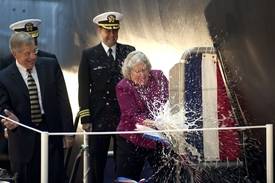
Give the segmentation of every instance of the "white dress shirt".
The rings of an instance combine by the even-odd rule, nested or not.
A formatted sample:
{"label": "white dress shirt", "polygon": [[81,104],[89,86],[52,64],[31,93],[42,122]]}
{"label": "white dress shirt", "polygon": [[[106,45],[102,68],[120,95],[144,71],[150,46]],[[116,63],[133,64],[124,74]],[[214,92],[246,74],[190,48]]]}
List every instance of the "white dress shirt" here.
{"label": "white dress shirt", "polygon": [[110,47],[109,47],[102,42],[101,43],[107,55],[109,56],[109,50],[108,52],[109,48],[113,49],[112,50],[112,54],[115,61],[116,57],[116,44],[111,47]]}
{"label": "white dress shirt", "polygon": [[[38,92],[39,103],[40,105],[41,113],[44,114],[44,111],[42,103],[42,99],[41,95],[40,86],[38,78],[37,72],[35,67],[33,67],[31,71],[31,74],[36,84]],[[22,66],[22,65],[17,62],[19,61],[16,61],[16,65],[27,87],[28,87],[27,81],[28,75],[27,69]]]}

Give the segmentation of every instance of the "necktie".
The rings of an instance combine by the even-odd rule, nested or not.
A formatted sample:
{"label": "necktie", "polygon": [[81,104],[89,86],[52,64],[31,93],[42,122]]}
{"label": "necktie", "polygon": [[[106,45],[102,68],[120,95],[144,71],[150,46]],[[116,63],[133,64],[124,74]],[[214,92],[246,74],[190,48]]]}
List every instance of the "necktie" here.
{"label": "necktie", "polygon": [[114,58],[112,54],[112,50],[113,49],[109,48],[108,53],[109,54],[108,56],[113,62],[114,60]]}
{"label": "necktie", "polygon": [[28,73],[27,82],[29,93],[30,100],[31,116],[32,122],[38,124],[38,123],[42,122],[42,116],[39,102],[37,86],[31,74],[31,70],[27,70]]}

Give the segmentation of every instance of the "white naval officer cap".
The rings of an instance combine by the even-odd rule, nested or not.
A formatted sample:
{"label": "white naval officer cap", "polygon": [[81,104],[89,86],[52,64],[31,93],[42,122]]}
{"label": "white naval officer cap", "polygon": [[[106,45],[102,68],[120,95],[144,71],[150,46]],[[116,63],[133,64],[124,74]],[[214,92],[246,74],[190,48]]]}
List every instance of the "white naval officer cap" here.
{"label": "white naval officer cap", "polygon": [[101,14],[100,14],[93,18],[93,22],[99,26],[105,29],[119,29],[120,27],[120,21],[122,20],[123,16],[124,15],[118,12],[106,12]]}
{"label": "white naval officer cap", "polygon": [[39,19],[27,19],[19,21],[18,21],[14,23],[13,23],[8,27],[12,30],[16,32],[26,32],[30,34],[33,38],[35,38],[39,36],[38,25],[40,25],[42,21]]}

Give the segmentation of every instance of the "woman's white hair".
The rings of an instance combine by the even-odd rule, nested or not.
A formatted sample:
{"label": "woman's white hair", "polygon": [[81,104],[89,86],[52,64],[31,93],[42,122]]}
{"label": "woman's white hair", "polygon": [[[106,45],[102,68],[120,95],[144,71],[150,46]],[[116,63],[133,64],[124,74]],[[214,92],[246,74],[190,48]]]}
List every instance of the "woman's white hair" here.
{"label": "woman's white hair", "polygon": [[151,64],[149,60],[145,54],[143,52],[139,51],[134,51],[130,53],[129,53],[125,60],[122,66],[122,74],[124,78],[131,79],[130,76],[131,71],[135,65],[142,63],[146,65],[146,70],[147,68],[149,72],[151,69]]}

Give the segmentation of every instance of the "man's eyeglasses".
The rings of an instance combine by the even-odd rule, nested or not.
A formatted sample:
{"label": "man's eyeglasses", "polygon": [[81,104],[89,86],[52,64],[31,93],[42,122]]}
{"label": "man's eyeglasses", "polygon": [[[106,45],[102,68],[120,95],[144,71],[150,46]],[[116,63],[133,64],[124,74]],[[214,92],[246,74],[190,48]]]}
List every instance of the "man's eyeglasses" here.
{"label": "man's eyeglasses", "polygon": [[38,53],[38,48],[36,47],[33,49],[26,49],[23,51],[19,51],[19,53],[26,57],[30,57],[32,55],[37,55]]}

